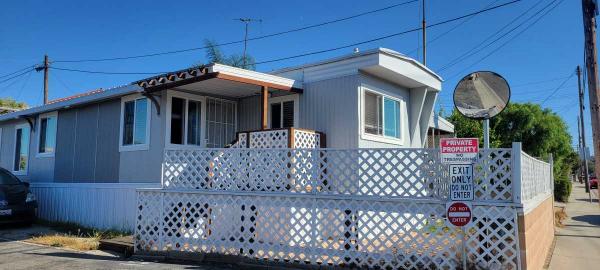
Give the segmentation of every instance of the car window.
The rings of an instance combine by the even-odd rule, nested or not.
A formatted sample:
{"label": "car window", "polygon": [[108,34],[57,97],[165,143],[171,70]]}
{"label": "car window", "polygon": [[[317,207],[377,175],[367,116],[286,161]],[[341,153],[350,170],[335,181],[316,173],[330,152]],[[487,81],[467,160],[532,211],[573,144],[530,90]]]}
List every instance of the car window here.
{"label": "car window", "polygon": [[3,170],[0,170],[0,185],[9,185],[20,184],[20,181],[15,178],[15,177],[11,175],[7,172]]}

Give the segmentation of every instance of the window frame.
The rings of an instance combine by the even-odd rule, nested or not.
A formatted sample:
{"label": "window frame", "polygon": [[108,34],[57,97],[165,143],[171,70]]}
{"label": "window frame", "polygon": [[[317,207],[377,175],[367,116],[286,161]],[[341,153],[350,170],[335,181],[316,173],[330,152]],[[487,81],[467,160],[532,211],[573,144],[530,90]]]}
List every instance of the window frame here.
{"label": "window frame", "polygon": [[[136,151],[140,151],[149,150],[150,140],[151,115],[152,111],[152,104],[150,100],[140,94],[126,96],[121,98],[120,124],[119,131],[119,152]],[[139,99],[145,99],[147,104],[146,120],[145,143],[143,144],[138,144],[124,145],[123,142],[124,123],[125,103],[131,101],[135,101]],[[134,127],[135,125],[135,110],[134,108]],[[135,127],[133,131],[135,132]],[[135,139],[135,133],[134,137]]]}
{"label": "window frame", "polygon": [[[58,128],[58,115],[57,110],[53,112],[45,113],[38,116],[37,122],[37,126],[38,128],[36,133],[37,141],[36,149],[35,154],[36,152],[36,158],[53,157],[55,156],[56,148],[56,136]],[[55,146],[54,151],[50,152],[39,152],[39,148],[41,140],[41,126],[42,118],[49,118],[53,116],[56,120],[55,135],[55,140],[54,144]]]}
{"label": "window frame", "polygon": [[294,101],[294,120],[293,127],[299,127],[299,122],[300,118],[299,111],[299,94],[292,94],[290,95],[285,95],[274,97],[270,97],[268,101],[268,126],[271,130],[272,126],[272,121],[271,108],[273,103],[279,103],[282,105],[280,106],[281,114],[280,125],[281,129],[285,129],[283,126],[283,103],[289,101]]}
{"label": "window frame", "polygon": [[[23,124],[19,124],[15,125],[14,130],[14,135],[13,154],[11,158],[12,160],[11,172],[15,175],[23,176],[28,174],[28,170],[29,166],[31,149],[29,148],[31,145],[31,127],[26,123],[21,123]],[[14,169],[15,165],[15,161],[17,140],[17,130],[19,129],[23,129],[25,128],[29,129],[29,139],[27,143],[28,144],[27,159],[26,165],[24,170],[15,171]],[[23,143],[22,141],[21,146]]]}
{"label": "window frame", "polygon": [[[404,128],[406,124],[403,116],[406,112],[405,107],[406,106],[404,98],[397,96],[392,96],[388,94],[383,90],[371,86],[361,85],[360,98],[360,122],[359,126],[361,139],[370,141],[400,145],[404,145]],[[382,113],[382,134],[378,135],[365,132],[365,95],[367,92],[382,97],[381,107]],[[399,102],[399,113],[400,127],[399,125],[400,136],[398,137],[389,136],[385,135],[385,99],[393,100]]]}
{"label": "window frame", "polygon": [[[165,149],[179,149],[202,148],[206,148],[206,97],[187,93],[172,91],[170,89],[167,93],[166,125],[165,142]],[[184,128],[184,133],[183,144],[171,144],[171,129],[172,107],[172,97],[183,99],[185,100],[185,107],[184,111],[185,115]],[[187,135],[188,137],[188,108],[189,100],[201,102],[201,112],[200,131],[201,145],[196,145],[188,144]]]}

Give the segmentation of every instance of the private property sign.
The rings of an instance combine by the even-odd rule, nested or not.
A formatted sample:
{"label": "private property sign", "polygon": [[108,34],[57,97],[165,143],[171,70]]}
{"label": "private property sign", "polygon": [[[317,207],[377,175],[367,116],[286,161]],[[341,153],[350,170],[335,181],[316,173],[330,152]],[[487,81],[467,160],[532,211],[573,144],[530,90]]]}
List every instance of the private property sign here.
{"label": "private property sign", "polygon": [[440,145],[441,159],[442,163],[467,164],[475,163],[477,159],[478,155],[479,148],[479,143],[477,138],[440,138]]}
{"label": "private property sign", "polygon": [[471,201],[474,199],[473,176],[473,165],[469,164],[449,164],[450,186],[450,199],[453,201]]}
{"label": "private property sign", "polygon": [[446,206],[447,211],[446,212],[448,220],[451,224],[455,226],[460,227],[467,225],[471,221],[472,215],[471,207],[470,203],[464,202],[449,202]]}

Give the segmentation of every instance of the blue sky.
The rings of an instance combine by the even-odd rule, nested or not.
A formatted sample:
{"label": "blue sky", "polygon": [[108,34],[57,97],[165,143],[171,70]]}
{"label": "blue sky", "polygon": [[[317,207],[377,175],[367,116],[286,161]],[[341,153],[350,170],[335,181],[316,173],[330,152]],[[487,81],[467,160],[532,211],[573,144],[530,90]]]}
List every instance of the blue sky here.
{"label": "blue sky", "polygon": [[[212,39],[218,42],[234,41],[243,38],[243,24],[233,19],[243,17],[260,18],[263,22],[251,24],[250,37],[277,32],[352,15],[406,1],[402,0],[356,1],[191,1],[170,3],[166,1],[119,1],[105,0],[88,2],[70,1],[6,1],[0,11],[0,76],[27,66],[40,63],[46,52],[52,61],[126,56],[182,49],[203,46],[203,39]],[[504,76],[511,84],[513,101],[529,101],[538,103],[548,97],[583,60],[583,39],[580,1],[564,1],[535,25],[500,49],[494,50],[518,31],[446,70],[439,69],[492,34],[526,10],[536,4],[539,0],[525,0],[469,19],[439,26],[428,30],[428,36],[431,40],[451,29],[455,28],[428,45],[427,65],[446,80],[436,109],[450,110],[452,105],[452,90],[461,77],[474,70],[493,70]],[[350,44],[406,30],[420,26],[420,3],[411,3],[406,5],[355,19],[290,34],[249,42],[249,52],[258,62],[283,57]],[[116,72],[160,72],[183,68],[204,61],[204,50],[131,60],[87,63],[52,63],[55,67]],[[99,75],[50,70],[50,100],[94,89],[123,85],[148,75]],[[509,0],[427,0],[427,22],[433,23],[459,16],[481,9],[493,3],[505,3]],[[42,103],[42,74],[33,72],[5,83],[0,83],[0,96],[14,98],[33,106]],[[544,105],[558,111],[568,123],[572,136],[577,137],[577,81],[573,75]],[[358,46],[362,50],[379,47],[386,47],[420,59],[417,48],[420,42],[420,33],[412,33]],[[266,71],[350,53],[352,48],[256,66],[258,71]],[[227,53],[241,53],[243,45],[232,45],[221,48]],[[587,144],[591,144],[590,112],[586,112]],[[492,51],[496,52],[479,62],[475,62]],[[551,1],[545,0],[537,8],[541,7]]]}

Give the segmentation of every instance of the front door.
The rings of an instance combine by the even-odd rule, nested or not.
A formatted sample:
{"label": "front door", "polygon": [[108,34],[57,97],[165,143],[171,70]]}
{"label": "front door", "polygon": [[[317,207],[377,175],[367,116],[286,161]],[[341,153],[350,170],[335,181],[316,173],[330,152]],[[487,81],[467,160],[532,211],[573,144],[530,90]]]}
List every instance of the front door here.
{"label": "front door", "polygon": [[206,147],[211,148],[221,148],[228,144],[232,143],[235,138],[236,126],[236,103],[231,101],[220,99],[210,98],[206,98],[206,116],[207,114],[206,123],[207,124],[206,131]]}

